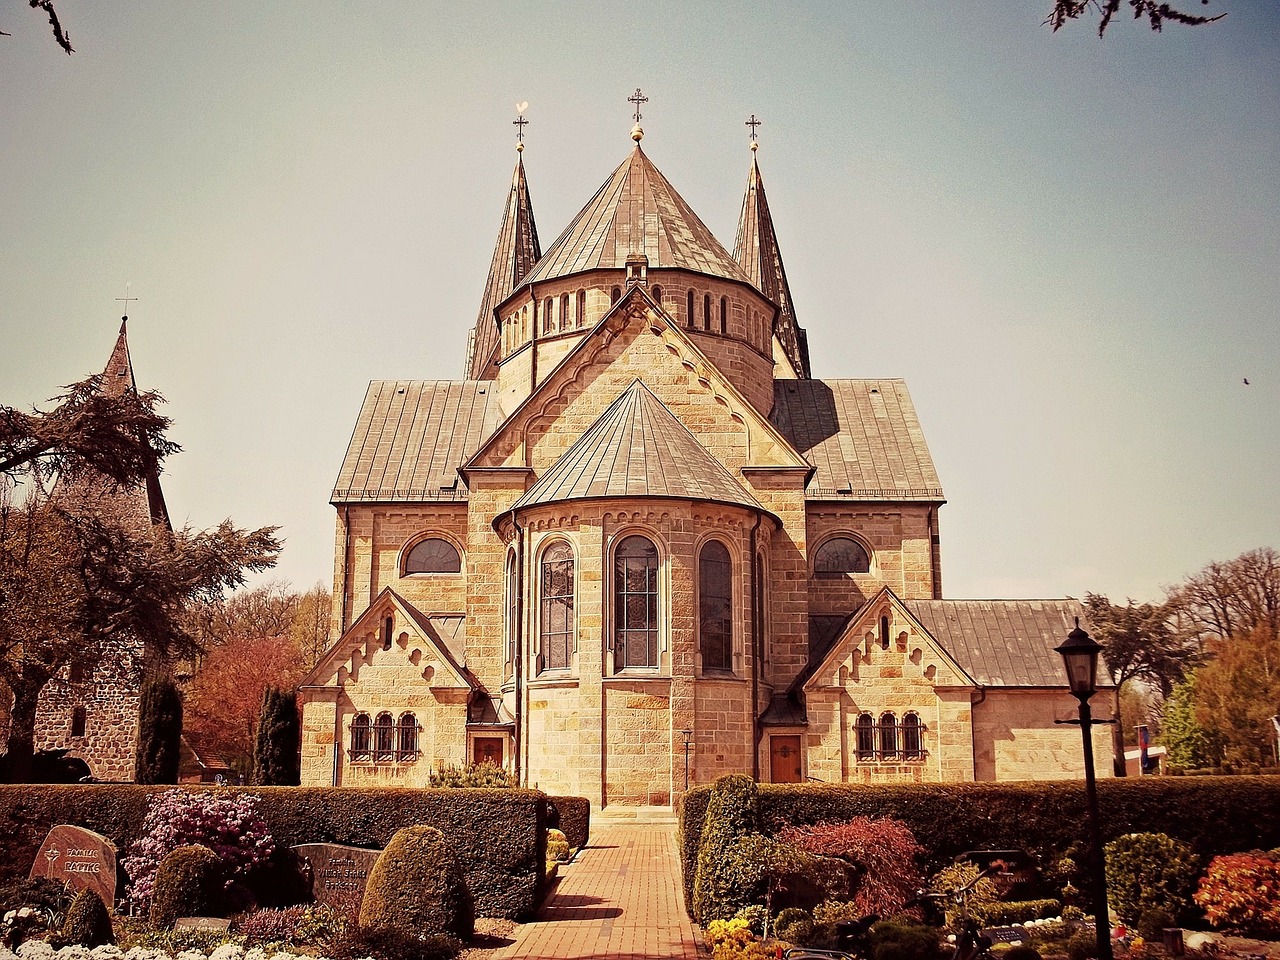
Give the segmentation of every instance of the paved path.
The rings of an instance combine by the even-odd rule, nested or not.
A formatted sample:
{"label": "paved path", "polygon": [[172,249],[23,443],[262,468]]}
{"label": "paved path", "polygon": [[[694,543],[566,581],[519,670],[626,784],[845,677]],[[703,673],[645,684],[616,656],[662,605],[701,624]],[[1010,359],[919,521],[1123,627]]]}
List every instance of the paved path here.
{"label": "paved path", "polygon": [[515,942],[494,954],[494,960],[522,958],[581,960],[659,960],[697,957],[695,930],[684,912],[675,826],[667,823],[619,822],[592,823],[589,845],[580,852],[573,863],[560,866],[559,881],[541,911],[537,921],[517,927]]}

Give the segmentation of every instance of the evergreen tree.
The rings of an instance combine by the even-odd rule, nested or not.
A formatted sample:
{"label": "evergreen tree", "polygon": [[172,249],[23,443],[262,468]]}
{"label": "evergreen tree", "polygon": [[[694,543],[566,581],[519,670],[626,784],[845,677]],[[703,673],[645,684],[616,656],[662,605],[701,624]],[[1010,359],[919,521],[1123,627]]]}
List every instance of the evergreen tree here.
{"label": "evergreen tree", "polygon": [[295,693],[269,686],[264,692],[254,756],[254,783],[261,785],[298,785],[300,777],[298,754],[300,734]]}
{"label": "evergreen tree", "polygon": [[1220,758],[1221,747],[1212,734],[1200,725],[1196,716],[1196,674],[1192,673],[1185,681],[1176,686],[1164,705],[1160,739],[1167,749],[1167,760],[1171,765],[1191,769],[1213,766]]}
{"label": "evergreen tree", "polygon": [[134,781],[140,784],[176,784],[178,780],[179,744],[182,731],[182,697],[173,681],[166,677],[158,677],[147,681],[142,688],[139,721],[139,730]]}

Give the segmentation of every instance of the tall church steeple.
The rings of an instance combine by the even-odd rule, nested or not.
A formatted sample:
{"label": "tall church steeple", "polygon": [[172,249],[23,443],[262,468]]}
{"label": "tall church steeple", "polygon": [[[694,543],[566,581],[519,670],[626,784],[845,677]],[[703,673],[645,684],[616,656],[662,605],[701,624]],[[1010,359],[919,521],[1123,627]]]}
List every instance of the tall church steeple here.
{"label": "tall church steeple", "polygon": [[752,161],[735,243],[734,258],[758,289],[780,307],[774,327],[774,333],[783,351],[786,361],[798,379],[809,379],[811,375],[806,333],[798,324],[756,156],[758,145],[755,139],[754,126],[758,124],[754,117],[747,123],[752,126]]}
{"label": "tall church steeple", "polygon": [[515,290],[542,255],[522,161],[523,143],[521,142],[502,224],[499,232],[480,310],[468,349],[467,376],[471,380],[493,379],[492,363],[499,341],[499,332],[493,310]]}

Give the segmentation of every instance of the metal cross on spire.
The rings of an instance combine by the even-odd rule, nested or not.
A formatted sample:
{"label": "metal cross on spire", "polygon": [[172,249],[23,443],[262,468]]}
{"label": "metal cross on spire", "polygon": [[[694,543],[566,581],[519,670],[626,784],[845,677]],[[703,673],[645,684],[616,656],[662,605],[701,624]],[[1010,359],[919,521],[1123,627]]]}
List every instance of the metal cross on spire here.
{"label": "metal cross on spire", "polygon": [[745,123],[745,124],[751,128],[750,139],[754,144],[757,140],[757,133],[756,129],[763,123],[757,119],[753,113]]}
{"label": "metal cross on spire", "polygon": [[129,296],[130,283],[126,281],[126,292],[124,297],[116,298],[116,301],[123,301],[126,305],[124,309],[125,311],[125,316],[121,319],[127,319],[128,305],[129,302],[137,301],[138,298]]}
{"label": "metal cross on spire", "polygon": [[642,117],[641,109],[641,104],[649,102],[649,98],[643,95],[640,88],[637,87],[634,94],[626,99],[635,105],[634,118],[637,125]]}
{"label": "metal cross on spire", "polygon": [[525,119],[524,114],[528,107],[528,101],[516,103],[517,117],[512,124],[517,126],[517,152],[523,152],[524,146],[523,147],[524,126],[530,122]]}

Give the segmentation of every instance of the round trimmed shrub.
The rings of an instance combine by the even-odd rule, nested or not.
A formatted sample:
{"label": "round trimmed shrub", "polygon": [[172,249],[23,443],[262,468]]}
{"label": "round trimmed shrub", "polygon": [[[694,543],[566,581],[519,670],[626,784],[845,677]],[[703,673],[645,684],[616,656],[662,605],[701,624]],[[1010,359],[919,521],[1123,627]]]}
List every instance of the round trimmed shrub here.
{"label": "round trimmed shrub", "polygon": [[402,828],[393,836],[370,870],[359,917],[360,926],[372,929],[391,929],[412,937],[446,933],[465,940],[471,938],[474,927],[474,906],[460,867],[441,831],[425,824]]}
{"label": "round trimmed shrub", "polygon": [[548,829],[547,834],[547,846],[546,857],[548,862],[567,862],[570,858],[570,845],[565,834],[557,829]]}
{"label": "round trimmed shrub", "polygon": [[156,872],[150,907],[150,921],[157,929],[170,929],[177,918],[184,916],[222,916],[226,908],[226,873],[222,859],[209,848],[199,845],[188,845],[176,848],[162,860]]}
{"label": "round trimmed shrub", "polygon": [[1120,837],[1105,846],[1107,885],[1110,905],[1123,920],[1134,923],[1147,910],[1157,907],[1168,910],[1177,920],[1186,917],[1193,909],[1192,899],[1199,870],[1199,860],[1189,845],[1162,833],[1132,833]]}
{"label": "round trimmed shrub", "polygon": [[712,786],[699,845],[693,892],[694,917],[704,926],[712,920],[731,918],[747,904],[747,892],[739,885],[733,854],[737,842],[756,832],[758,820],[758,799],[756,782],[747,776],[736,774],[718,778]]}
{"label": "round trimmed shrub", "polygon": [[72,901],[67,913],[63,928],[63,938],[68,945],[79,945],[90,948],[116,943],[113,926],[109,912],[101,897],[94,891],[86,889],[77,894]]}
{"label": "round trimmed shrub", "polygon": [[774,934],[779,939],[797,945],[808,946],[812,944],[815,932],[815,925],[813,917],[807,912],[798,908],[786,908],[779,913],[774,924]]}
{"label": "round trimmed shrub", "polygon": [[1152,943],[1160,943],[1162,939],[1164,930],[1176,926],[1176,921],[1173,915],[1167,910],[1161,907],[1153,907],[1143,911],[1138,920],[1136,926],[1136,932],[1143,940]]}
{"label": "round trimmed shrub", "polygon": [[879,922],[870,929],[871,960],[940,960],[942,953],[941,944],[936,929],[923,925],[891,922]]}

